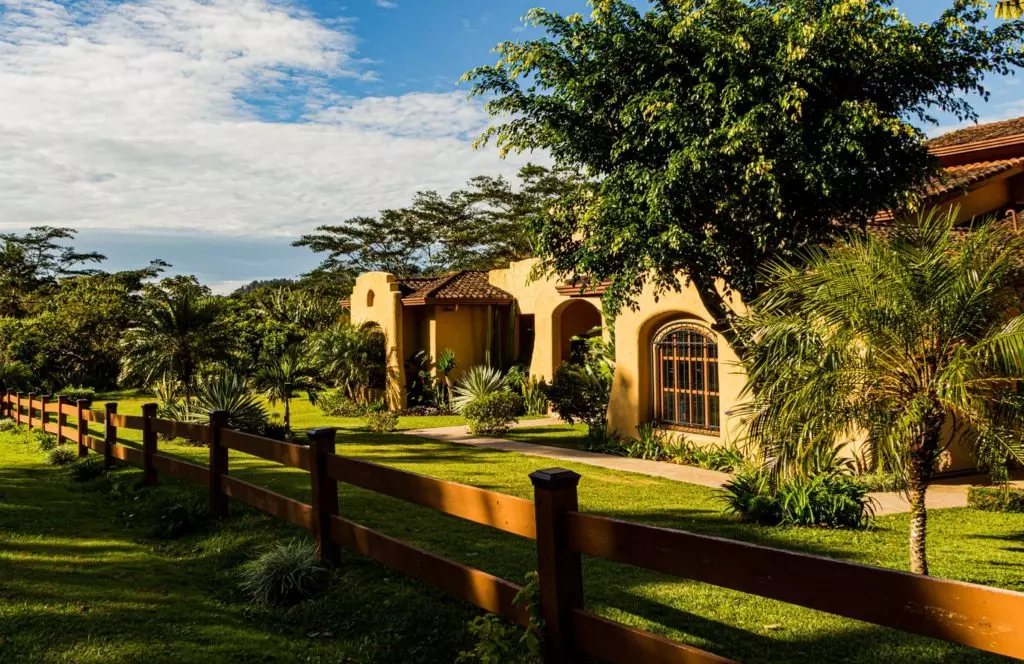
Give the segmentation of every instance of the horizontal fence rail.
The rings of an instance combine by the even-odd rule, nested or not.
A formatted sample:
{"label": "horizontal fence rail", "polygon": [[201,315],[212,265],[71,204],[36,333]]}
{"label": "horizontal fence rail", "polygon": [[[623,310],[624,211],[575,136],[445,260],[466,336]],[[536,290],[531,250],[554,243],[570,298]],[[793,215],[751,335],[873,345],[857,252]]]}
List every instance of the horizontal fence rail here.
{"label": "horizontal fence rail", "polygon": [[[348,484],[536,541],[540,607],[546,662],[577,662],[586,654],[614,664],[726,663],[726,658],[594,615],[584,609],[582,555],[605,559],[1012,657],[1024,658],[1024,594],[991,587],[933,578],[735,541],[619,520],[580,512],[577,497],[578,474],[558,468],[532,473],[534,501],[336,455],[334,429],[310,430],[308,447],[227,429],[227,413],[212,413],[208,425],[157,418],[155,404],[145,404],[142,416],[119,413],[115,402],[93,411],[88,402],[8,391],[0,396],[0,414],[77,444],[79,456],[101,454],[108,468],[118,460],[140,467],[149,485],[165,474],[208,488],[213,514],[226,517],[230,498],[313,533],[321,559],[337,563],[340,548],[349,549],[522,626],[529,623],[527,608],[512,601],[523,588],[501,578],[416,547],[346,519],[339,514],[338,483]],[[310,505],[229,475],[229,449],[309,472],[312,492]],[[209,464],[204,466],[158,452],[158,437],[198,440],[209,444]],[[125,444],[117,440],[118,428],[142,431],[142,447]],[[103,436],[90,434],[89,424],[102,425]]]}

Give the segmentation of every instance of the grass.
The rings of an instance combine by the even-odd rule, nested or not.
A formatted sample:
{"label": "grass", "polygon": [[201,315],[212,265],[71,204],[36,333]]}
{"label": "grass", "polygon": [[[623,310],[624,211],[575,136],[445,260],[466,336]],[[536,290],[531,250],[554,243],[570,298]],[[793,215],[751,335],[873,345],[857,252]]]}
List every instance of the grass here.
{"label": "grass", "polygon": [[[0,529],[0,574],[6,609],[18,628],[0,620],[0,661],[6,649],[18,656],[9,661],[94,661],[84,657],[64,657],[62,648],[87,646],[62,640],[49,644],[51,606],[76,616],[76,593],[94,594],[109,604],[101,610],[124,614],[126,645],[154,641],[188,660],[190,638],[211,648],[210,661],[235,661],[234,643],[252,640],[241,653],[261,650],[264,662],[291,656],[313,609],[300,608],[298,623],[246,610],[224,575],[268,537],[283,537],[290,529],[234,507],[235,516],[213,533],[164,548],[136,541],[132,533],[107,526],[112,508],[97,499],[68,492],[38,454],[0,438],[0,468],[21,486],[16,496],[9,491],[0,518],[17,523]],[[603,615],[745,662],[837,661],[848,662],[991,662],[1004,660],[966,649],[752,596],[598,560],[584,560],[586,607]],[[581,474],[580,503],[584,511],[907,570],[907,515],[884,516],[871,531],[755,527],[725,518],[715,490],[638,475],[564,463]],[[394,661],[452,662],[469,610],[414,583],[366,562],[348,559],[358,572],[350,586],[316,603],[331,638],[309,641],[311,661],[334,661],[352,645],[347,625],[365,616],[356,632],[371,654],[352,656],[353,661],[374,662],[384,643],[400,642],[410,653],[388,650]],[[340,505],[344,516],[433,551],[518,582],[535,566],[533,543],[350,486],[341,486]],[[934,575],[1024,591],[1024,516],[959,509],[931,512],[929,546]],[[524,455],[452,445],[397,435],[370,435],[342,426],[338,438],[340,454],[530,498],[529,473],[545,463]],[[232,452],[231,474],[308,502],[310,492],[308,474]],[[160,443],[165,451],[203,462],[207,450]],[[103,661],[133,661],[109,643]],[[161,636],[168,622],[189,637]],[[222,633],[208,628],[213,616],[229,625]],[[88,588],[70,572],[79,567],[87,570]],[[54,493],[53,500],[36,496],[37,484]],[[96,557],[108,542],[116,556]],[[353,592],[363,604],[347,602]],[[55,568],[65,570],[57,582]]]}
{"label": "grass", "polygon": [[556,447],[580,450],[585,449],[585,444],[587,437],[587,426],[583,424],[572,425],[564,423],[559,424],[519,427],[504,434],[501,437],[520,442]]}

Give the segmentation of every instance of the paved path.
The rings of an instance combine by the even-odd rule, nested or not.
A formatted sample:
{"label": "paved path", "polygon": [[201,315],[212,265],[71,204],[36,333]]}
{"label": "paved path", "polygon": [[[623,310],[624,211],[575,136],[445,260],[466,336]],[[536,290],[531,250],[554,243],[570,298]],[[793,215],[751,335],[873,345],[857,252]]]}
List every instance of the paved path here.
{"label": "paved path", "polygon": [[[724,473],[675,464],[622,457],[566,448],[547,446],[493,437],[475,437],[468,433],[464,425],[458,426],[411,430],[403,432],[408,435],[517,453],[559,461],[574,462],[615,470],[631,472],[709,487],[720,487],[730,476]],[[536,427],[563,424],[557,417],[535,420],[523,420],[514,427]]]}
{"label": "paved path", "polygon": [[[630,472],[713,488],[720,488],[731,476],[727,473],[707,470],[689,466],[615,456],[566,448],[547,446],[493,437],[480,437],[469,434],[464,425],[447,427],[409,430],[402,432],[407,435],[517,453],[559,461],[574,462],[614,470]],[[940,480],[929,488],[926,500],[928,509],[963,507],[967,506],[967,488],[980,477]],[[909,503],[902,494],[894,492],[868,494],[876,500],[876,516],[909,512]],[[560,419],[552,417],[543,419],[521,421],[513,427],[538,427],[562,424]]]}

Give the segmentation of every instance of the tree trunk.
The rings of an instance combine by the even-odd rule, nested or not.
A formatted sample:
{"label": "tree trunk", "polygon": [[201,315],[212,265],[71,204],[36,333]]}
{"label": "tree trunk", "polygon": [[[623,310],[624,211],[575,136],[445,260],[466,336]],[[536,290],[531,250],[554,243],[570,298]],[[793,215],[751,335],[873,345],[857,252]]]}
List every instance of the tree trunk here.
{"label": "tree trunk", "polygon": [[286,397],[284,400],[284,421],[285,439],[290,441],[291,437],[290,416],[290,399]]}
{"label": "tree trunk", "polygon": [[930,463],[927,459],[922,459],[920,454],[914,454],[908,474],[908,483],[910,506],[910,524],[909,543],[910,563],[911,571],[917,574],[928,575],[928,570],[926,550],[926,534],[927,524],[926,493],[930,479],[931,470]]}
{"label": "tree trunk", "polygon": [[942,425],[944,418],[941,412],[925,419],[923,431],[917,438],[915,447],[911,451],[908,473],[908,489],[910,505],[909,551],[911,572],[928,576],[928,569],[926,549],[927,522],[926,493],[931,480],[935,461],[938,452]]}
{"label": "tree trunk", "polygon": [[703,305],[708,312],[715,319],[714,330],[722,335],[740,360],[744,359],[746,352],[746,347],[733,326],[733,322],[738,316],[719,291],[715,283],[706,283],[702,281],[690,280],[697,291]]}

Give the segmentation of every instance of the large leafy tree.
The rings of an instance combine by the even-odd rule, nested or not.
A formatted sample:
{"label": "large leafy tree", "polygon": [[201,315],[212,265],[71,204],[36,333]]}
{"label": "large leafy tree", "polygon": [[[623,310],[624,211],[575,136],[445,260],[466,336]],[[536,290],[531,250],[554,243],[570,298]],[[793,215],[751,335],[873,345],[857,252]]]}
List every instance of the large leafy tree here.
{"label": "large leafy tree", "polygon": [[952,217],[933,215],[896,226],[889,234],[863,233],[830,249],[809,249],[798,263],[772,262],[766,270],[766,292],[754,302],[754,314],[738,325],[750,339],[745,364],[753,390],[750,436],[763,450],[776,479],[805,471],[839,441],[866,433],[869,456],[879,467],[899,472],[906,478],[910,502],[910,559],[913,572],[927,573],[925,496],[939,457],[957,439],[987,463],[1004,465],[1009,456],[1024,459],[1020,435],[1024,423],[1024,399],[1018,385],[1024,378],[1024,316],[1011,314],[1020,310],[1024,237],[987,224],[965,233],[954,230]]}
{"label": "large leafy tree", "polygon": [[100,271],[86,266],[104,261],[106,257],[96,252],[81,252],[65,243],[74,239],[77,231],[70,228],[41,226],[32,228],[25,234],[9,233],[0,234],[0,315],[21,316],[31,313],[40,300],[40,295],[53,289],[59,279],[96,274]]}
{"label": "large leafy tree", "polygon": [[471,179],[465,187],[445,195],[435,191],[419,191],[406,208],[382,210],[376,217],[353,217],[339,224],[318,227],[314,233],[302,236],[294,245],[307,247],[317,253],[328,255],[311,277],[322,280],[330,275],[340,276],[351,282],[360,272],[383,271],[403,277],[425,274],[439,274],[460,269],[488,269],[534,255],[536,250],[535,227],[551,204],[579,186],[580,178],[574,168],[549,169],[529,163],[519,171],[517,184],[500,177],[481,176]]}
{"label": "large leafy tree", "polygon": [[195,394],[198,376],[204,364],[227,359],[231,348],[232,336],[223,319],[224,301],[212,295],[209,289],[199,284],[194,277],[172,277],[145,288],[139,319],[135,325],[123,334],[122,349],[121,382],[149,385],[164,374],[181,382],[185,388],[187,402]]}
{"label": "large leafy tree", "polygon": [[725,323],[735,315],[720,286],[738,291],[747,301],[759,293],[758,269],[769,260],[793,258],[805,247],[830,239],[841,228],[863,224],[880,210],[905,207],[935,169],[915,125],[933,122],[932,113],[938,109],[965,120],[977,117],[963,93],[987,94],[981,80],[989,73],[1006,74],[1024,61],[1020,46],[1024,24],[1016,20],[986,28],[986,4],[980,0],[957,0],[932,24],[911,23],[885,0],[656,0],[646,12],[623,0],[594,0],[590,18],[534,9],[528,17],[547,34],[533,41],[500,43],[498,63],[478,68],[466,75],[497,121],[480,140],[494,140],[502,151],[547,150],[558,164],[582,166],[593,181],[552,209],[539,234],[539,247],[549,269],[566,277],[612,282],[605,298],[611,311],[632,302],[649,279],[660,289],[678,288],[680,272],[692,280],[708,310]]}

